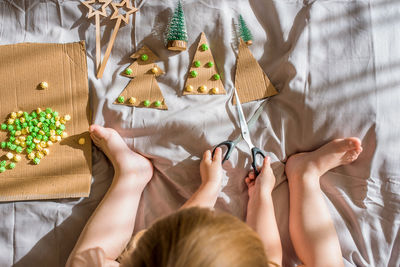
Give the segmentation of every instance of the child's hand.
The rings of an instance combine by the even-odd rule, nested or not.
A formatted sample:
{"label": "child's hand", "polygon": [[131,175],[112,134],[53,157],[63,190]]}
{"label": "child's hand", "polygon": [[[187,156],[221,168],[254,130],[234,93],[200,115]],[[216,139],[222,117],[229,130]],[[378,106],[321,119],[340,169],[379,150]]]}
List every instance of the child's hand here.
{"label": "child's hand", "polygon": [[212,184],[219,187],[221,185],[222,177],[222,152],[221,148],[218,147],[215,151],[214,157],[212,158],[210,150],[205,151],[203,155],[203,158],[200,164],[200,172],[202,181],[202,185],[211,184]]}
{"label": "child's hand", "polygon": [[270,165],[270,159],[269,157],[265,157],[262,168],[260,174],[256,177],[255,178],[254,171],[250,171],[248,175],[249,176],[245,178],[245,181],[248,187],[248,193],[250,198],[254,197],[254,194],[260,193],[263,195],[270,195],[275,185],[276,178],[275,177]]}

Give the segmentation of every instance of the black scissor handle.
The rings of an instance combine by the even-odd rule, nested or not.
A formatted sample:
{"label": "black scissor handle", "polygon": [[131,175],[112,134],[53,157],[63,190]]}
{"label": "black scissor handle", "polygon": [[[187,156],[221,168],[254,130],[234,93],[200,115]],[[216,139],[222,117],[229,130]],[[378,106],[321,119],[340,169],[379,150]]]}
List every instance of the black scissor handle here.
{"label": "black scissor handle", "polygon": [[226,146],[227,148],[227,150],[222,160],[222,164],[227,160],[228,160],[230,156],[235,145],[232,141],[228,140],[221,143],[216,146],[215,147],[212,152],[212,157],[214,157],[215,151],[217,147]]}
{"label": "black scissor handle", "polygon": [[259,171],[258,171],[256,163],[257,155],[260,155],[263,159],[267,156],[265,152],[256,147],[254,147],[251,149],[252,155],[252,165],[254,172],[256,178],[259,174]]}

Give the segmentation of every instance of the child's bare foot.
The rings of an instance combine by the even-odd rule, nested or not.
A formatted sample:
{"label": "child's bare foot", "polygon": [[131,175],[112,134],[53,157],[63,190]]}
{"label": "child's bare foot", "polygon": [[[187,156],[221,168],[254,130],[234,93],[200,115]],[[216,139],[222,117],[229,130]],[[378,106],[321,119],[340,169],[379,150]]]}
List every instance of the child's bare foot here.
{"label": "child's bare foot", "polygon": [[276,179],[270,165],[270,159],[269,157],[265,157],[262,168],[260,174],[256,177],[255,178],[254,171],[250,171],[248,175],[245,179],[245,182],[248,187],[248,192],[250,200],[251,199],[257,194],[270,195],[275,185]]}
{"label": "child's bare foot", "polygon": [[329,170],[339,166],[348,164],[356,160],[362,151],[361,141],[357,138],[351,136],[350,138],[340,139],[336,139],[324,145],[315,151],[295,154],[289,157],[286,164],[285,169],[288,178],[302,176],[305,174],[311,174],[319,177]]}
{"label": "child's bare foot", "polygon": [[147,183],[151,179],[153,172],[153,167],[150,161],[146,158],[139,154],[132,151],[126,144],[118,132],[111,128],[105,128],[101,126],[97,125],[91,125],[89,129],[91,137],[96,146],[100,148],[106,155],[112,163],[116,172],[117,172],[121,175],[127,174],[128,175],[135,175],[139,177],[143,182]]}

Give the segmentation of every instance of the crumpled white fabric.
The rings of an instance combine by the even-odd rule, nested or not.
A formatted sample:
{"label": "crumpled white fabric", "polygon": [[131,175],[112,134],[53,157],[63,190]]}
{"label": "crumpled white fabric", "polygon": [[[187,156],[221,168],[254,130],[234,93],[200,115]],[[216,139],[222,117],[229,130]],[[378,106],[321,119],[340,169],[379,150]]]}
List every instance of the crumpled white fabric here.
{"label": "crumpled white fabric", "polygon": [[[312,150],[334,138],[356,136],[362,139],[364,150],[357,162],[331,171],[322,177],[321,182],[339,237],[346,266],[399,266],[400,152],[399,140],[400,66],[400,2],[396,0],[315,1],[299,0],[219,0],[185,0],[184,4],[189,40],[187,51],[180,53],[171,52],[164,48],[162,37],[176,1],[141,0],[134,3],[140,9],[134,17],[134,21],[120,29],[103,78],[99,80],[95,78],[95,22],[86,18],[86,8],[78,1],[55,0],[49,1],[0,0],[0,45],[24,42],[65,42],[86,40],[90,94],[93,116],[93,122],[117,129],[130,146],[152,159],[155,169],[155,175],[143,194],[138,212],[136,231],[148,226],[157,218],[171,213],[184,203],[200,184],[199,161],[203,152],[222,141],[236,137],[239,133],[236,110],[229,104],[234,83],[236,48],[234,25],[241,13],[255,37],[251,51],[280,93],[273,97],[251,132],[254,144],[268,152],[275,162],[274,167],[278,182],[273,194],[278,222],[284,246],[284,266],[293,266],[297,261],[288,233],[288,190],[282,162],[293,153]],[[6,203],[0,204],[0,266],[63,266],[86,221],[109,186],[114,171],[102,153],[93,148],[93,183],[90,198]],[[160,58],[158,65],[167,73],[157,79],[170,110],[137,109],[111,104],[130,80],[118,74],[130,63],[129,55],[144,44],[148,45]],[[201,31],[205,32],[228,94],[224,96],[182,96],[181,93],[199,35]],[[246,213],[247,193],[243,179],[250,168],[249,150],[242,141],[225,165],[224,187],[216,207],[244,219]],[[104,53],[115,22],[102,18],[102,49]],[[245,116],[250,117],[262,102],[256,101],[243,105]]]}

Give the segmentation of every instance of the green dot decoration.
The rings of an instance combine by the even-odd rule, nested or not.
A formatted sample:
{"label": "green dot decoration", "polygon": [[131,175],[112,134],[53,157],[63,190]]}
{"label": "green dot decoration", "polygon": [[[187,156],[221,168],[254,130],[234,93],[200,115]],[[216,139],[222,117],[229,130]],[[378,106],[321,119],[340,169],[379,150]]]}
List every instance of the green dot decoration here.
{"label": "green dot decoration", "polygon": [[142,62],[143,61],[147,61],[148,59],[148,55],[146,54],[142,54],[141,57]]}
{"label": "green dot decoration", "polygon": [[126,68],[125,70],[125,74],[127,75],[131,75],[133,72],[134,71],[130,68]]}
{"label": "green dot decoration", "polygon": [[154,102],[154,106],[156,107],[160,107],[162,103],[160,103],[162,102],[158,100]]}
{"label": "green dot decoration", "polygon": [[218,74],[214,74],[213,77],[215,80],[219,80],[220,79],[220,75]]}
{"label": "green dot decoration", "polygon": [[198,61],[194,61],[194,66],[196,67],[200,67],[201,66],[201,62],[197,60]]}
{"label": "green dot decoration", "polygon": [[193,71],[190,72],[191,77],[195,78],[196,77],[198,76],[198,72],[193,70]]}
{"label": "green dot decoration", "polygon": [[210,62],[207,63],[207,67],[211,68],[212,66],[213,68],[214,63],[210,61]]}
{"label": "green dot decoration", "polygon": [[209,48],[207,44],[202,44],[201,46],[201,50],[204,51],[208,50]]}
{"label": "green dot decoration", "polygon": [[150,101],[149,100],[145,100],[144,99],[143,104],[145,107],[149,107],[150,105]]}
{"label": "green dot decoration", "polygon": [[118,103],[124,103],[125,99],[123,96],[119,96],[117,99]]}

